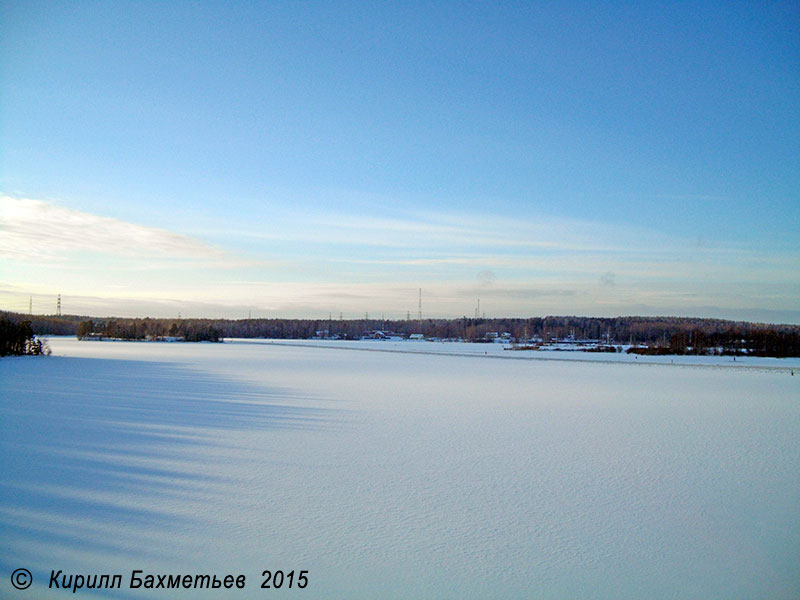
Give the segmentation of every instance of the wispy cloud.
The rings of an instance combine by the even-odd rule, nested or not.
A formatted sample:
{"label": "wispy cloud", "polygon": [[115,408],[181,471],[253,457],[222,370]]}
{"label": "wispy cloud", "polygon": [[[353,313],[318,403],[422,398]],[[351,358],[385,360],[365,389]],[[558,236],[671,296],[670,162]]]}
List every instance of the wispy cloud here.
{"label": "wispy cloud", "polygon": [[49,260],[60,261],[65,253],[87,252],[111,256],[138,258],[159,258],[163,260],[219,260],[226,254],[220,249],[202,241],[163,229],[146,226],[66,208],[57,204],[40,200],[0,196],[0,253],[6,258],[35,261]]}
{"label": "wispy cloud", "polygon": [[411,249],[457,253],[464,250],[479,248],[483,250],[508,253],[545,251],[604,252],[634,253],[657,245],[662,249],[682,250],[686,248],[687,241],[671,238],[652,230],[572,219],[544,218],[515,219],[491,215],[472,215],[457,213],[408,214],[400,217],[386,218],[340,213],[324,215],[270,214],[269,227],[249,228],[238,227],[225,233],[243,240],[278,242],[296,242],[342,248],[367,247],[389,251]]}
{"label": "wispy cloud", "polygon": [[287,316],[384,314],[396,316],[416,309],[418,287],[423,287],[424,313],[433,316],[470,315],[476,300],[492,315],[571,314],[630,314],[644,309],[659,314],[677,314],[701,306],[726,305],[735,308],[757,305],[772,310],[797,307],[798,261],[796,255],[766,255],[753,248],[733,244],[703,243],[637,227],[552,218],[518,220],[500,216],[460,213],[402,214],[378,218],[367,215],[282,213],[226,224],[192,236],[71,209],[53,202],[0,196],[0,279],[15,289],[0,293],[0,304],[25,308],[32,294],[35,304],[52,304],[55,293],[62,293],[74,311],[90,313],[105,303],[121,315],[126,305],[158,314],[174,314],[174,307],[195,304],[212,314],[242,315],[252,309],[262,315]]}

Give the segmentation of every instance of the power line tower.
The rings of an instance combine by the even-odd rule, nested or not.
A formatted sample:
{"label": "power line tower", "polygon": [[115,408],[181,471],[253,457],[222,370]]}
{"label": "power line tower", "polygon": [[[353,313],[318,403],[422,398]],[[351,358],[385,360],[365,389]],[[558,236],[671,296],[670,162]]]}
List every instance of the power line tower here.
{"label": "power line tower", "polygon": [[29,315],[32,315],[32,296],[30,296],[29,299]]}
{"label": "power line tower", "polygon": [[57,298],[57,309],[56,313],[57,317],[62,315],[62,310],[61,295],[59,294]]}
{"label": "power line tower", "polygon": [[418,312],[418,320],[421,327],[422,321],[422,288],[419,288]]}

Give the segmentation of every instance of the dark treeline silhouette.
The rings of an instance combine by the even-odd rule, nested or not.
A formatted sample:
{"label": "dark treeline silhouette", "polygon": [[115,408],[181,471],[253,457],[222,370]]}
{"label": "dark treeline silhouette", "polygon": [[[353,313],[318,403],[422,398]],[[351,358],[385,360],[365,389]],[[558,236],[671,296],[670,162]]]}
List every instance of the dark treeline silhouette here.
{"label": "dark treeline silhouette", "polygon": [[33,315],[21,313],[6,312],[5,315],[16,322],[29,321],[35,334],[40,335],[75,335],[79,322],[89,319],[89,316],[69,315],[58,316],[54,315]]}
{"label": "dark treeline silhouette", "polygon": [[78,323],[75,333],[79,340],[94,337],[101,337],[130,340],[145,340],[149,339],[178,338],[191,342],[205,341],[220,342],[222,337],[220,330],[210,320],[200,319],[173,320],[144,318],[145,319],[89,319]]}
{"label": "dark treeline silhouette", "polygon": [[35,355],[50,354],[47,346],[43,341],[36,338],[30,322],[26,320],[18,321],[3,315],[0,319],[0,356],[19,355]]}
{"label": "dark treeline silhouette", "polygon": [[305,339],[317,336],[345,339],[359,339],[365,332],[379,330],[405,335],[422,334],[427,338],[460,339],[473,342],[488,340],[491,333],[508,333],[513,340],[522,342],[537,339],[541,342],[567,338],[600,340],[609,345],[631,344],[649,347],[643,352],[676,354],[721,352],[727,354],[745,353],[763,356],[800,356],[800,325],[754,323],[712,319],[677,317],[642,317],[634,316],[607,318],[598,317],[552,316],[541,318],[476,318],[404,320],[361,319],[349,320],[327,319],[165,319],[99,318],[95,317],[16,315],[17,320],[30,320],[35,334],[78,334],[79,325],[84,336],[90,333],[125,339],[144,339],[163,336],[180,336],[189,341],[227,337],[293,339]]}

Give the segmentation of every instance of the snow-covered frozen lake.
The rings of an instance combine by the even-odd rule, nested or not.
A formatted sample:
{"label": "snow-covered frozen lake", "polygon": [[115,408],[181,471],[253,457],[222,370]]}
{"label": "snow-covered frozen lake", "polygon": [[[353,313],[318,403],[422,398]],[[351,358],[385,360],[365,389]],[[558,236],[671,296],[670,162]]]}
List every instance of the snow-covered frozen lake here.
{"label": "snow-covered frozen lake", "polygon": [[230,342],[241,343],[253,343],[363,351],[420,354],[445,354],[453,356],[481,356],[498,359],[525,360],[566,360],[590,362],[639,363],[685,366],[745,367],[762,368],[780,368],[793,370],[797,373],[800,369],[800,357],[782,358],[738,356],[697,356],[693,355],[677,356],[670,355],[660,356],[652,356],[621,353],[590,352],[579,351],[576,346],[560,345],[559,349],[515,350],[513,345],[500,343],[476,343],[404,340],[271,340],[231,339]]}
{"label": "snow-covered frozen lake", "polygon": [[[273,344],[268,341],[232,340],[222,344],[93,343],[53,337],[54,356],[0,359],[0,595],[22,599],[60,597],[66,592],[46,589],[50,569],[79,574],[132,572],[246,574],[246,590],[198,592],[86,590],[76,598],[261,598],[274,596],[312,598],[800,598],[800,375],[797,361],[714,359],[677,361],[581,354],[586,360],[499,360],[514,353],[490,345],[405,343],[393,350],[390,342]],[[307,589],[259,590],[264,570],[309,571]],[[20,566],[32,570],[35,584],[25,592],[10,589],[9,574]]]}

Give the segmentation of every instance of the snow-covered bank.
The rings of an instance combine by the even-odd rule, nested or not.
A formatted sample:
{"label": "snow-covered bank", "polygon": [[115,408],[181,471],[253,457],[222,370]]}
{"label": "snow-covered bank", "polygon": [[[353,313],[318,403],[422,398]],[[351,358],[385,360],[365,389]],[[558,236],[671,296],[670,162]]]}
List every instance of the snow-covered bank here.
{"label": "snow-covered bank", "polygon": [[[0,572],[26,566],[44,583],[51,568],[77,573],[128,573],[134,568],[156,573],[246,573],[248,588],[230,597],[261,598],[259,575],[263,569],[309,570],[309,588],[278,593],[305,598],[754,598],[794,598],[800,595],[796,566],[800,561],[800,379],[781,370],[745,369],[631,368],[624,364],[528,360],[480,360],[474,356],[342,351],[299,344],[281,345],[253,341],[218,344],[132,344],[52,338],[53,358],[0,359],[0,465]],[[221,594],[154,590],[127,594],[131,598],[217,597]],[[19,598],[47,598],[54,594],[37,584]],[[92,590],[76,597],[113,597]]]}
{"label": "snow-covered bank", "polygon": [[800,357],[782,358],[742,356],[712,356],[678,355],[654,356],[619,353],[589,352],[572,349],[549,350],[545,349],[533,350],[514,350],[510,344],[490,344],[409,340],[395,341],[369,340],[284,340],[226,338],[225,342],[244,344],[248,343],[299,346],[318,348],[342,349],[419,354],[442,354],[456,356],[483,356],[493,358],[524,360],[551,360],[646,364],[724,367],[772,368],[793,370],[800,376]]}

